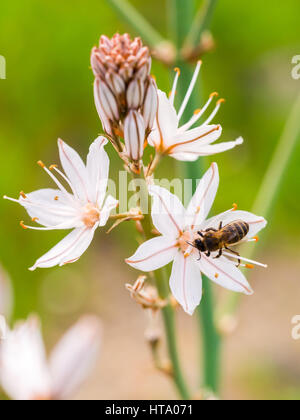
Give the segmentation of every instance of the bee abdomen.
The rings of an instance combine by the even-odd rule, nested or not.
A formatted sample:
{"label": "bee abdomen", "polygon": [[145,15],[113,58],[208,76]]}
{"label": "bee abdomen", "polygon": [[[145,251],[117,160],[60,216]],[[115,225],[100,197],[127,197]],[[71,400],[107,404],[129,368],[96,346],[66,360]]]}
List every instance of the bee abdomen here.
{"label": "bee abdomen", "polygon": [[247,235],[249,231],[249,224],[243,221],[237,221],[231,223],[224,227],[224,229],[228,232],[229,236],[227,244],[231,244],[236,243],[240,241]]}

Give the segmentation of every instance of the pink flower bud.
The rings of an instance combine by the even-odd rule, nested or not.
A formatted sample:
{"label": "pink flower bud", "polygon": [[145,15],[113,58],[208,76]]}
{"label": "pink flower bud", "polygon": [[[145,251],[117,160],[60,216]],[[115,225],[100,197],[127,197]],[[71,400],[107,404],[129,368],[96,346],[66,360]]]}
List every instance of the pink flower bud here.
{"label": "pink flower bud", "polygon": [[99,80],[100,79],[96,78],[94,84],[94,96],[96,108],[103,127],[104,131],[110,135],[112,135],[112,129],[111,124],[105,113],[100,100],[99,93]]}
{"label": "pink flower bud", "polygon": [[130,111],[125,119],[124,124],[124,138],[125,142],[126,150],[128,157],[134,161],[138,161],[142,158],[144,149],[145,131],[145,127],[143,118],[139,112],[135,111]]}
{"label": "pink flower bud", "polygon": [[119,113],[117,101],[113,93],[106,83],[102,80],[99,78],[97,79],[96,80],[95,86],[97,97],[98,95],[99,104],[107,118],[111,121],[119,121],[120,118]]}

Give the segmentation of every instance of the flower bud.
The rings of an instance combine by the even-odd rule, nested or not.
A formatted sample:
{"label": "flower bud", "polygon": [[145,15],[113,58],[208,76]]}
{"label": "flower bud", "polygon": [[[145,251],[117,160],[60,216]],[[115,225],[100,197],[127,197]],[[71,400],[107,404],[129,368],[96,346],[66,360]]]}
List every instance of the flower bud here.
{"label": "flower bud", "polygon": [[130,109],[138,109],[142,105],[144,98],[144,90],[145,92],[144,84],[141,79],[133,79],[128,86],[126,94],[127,106]]}
{"label": "flower bud", "polygon": [[103,127],[103,129],[107,134],[112,135],[112,127],[110,122],[105,113],[100,100],[99,91],[99,80],[100,79],[96,78],[94,84],[94,98],[97,111]]}
{"label": "flower bud", "polygon": [[127,155],[130,159],[134,161],[138,161],[142,158],[143,154],[144,147],[145,133],[145,127],[143,118],[138,111],[130,111],[125,119],[124,124],[124,137]]}
{"label": "flower bud", "polygon": [[119,115],[118,104],[116,99],[113,93],[106,83],[102,80],[99,78],[97,78],[95,84],[96,93],[99,101],[100,106],[106,117],[111,121],[119,121],[120,117]]}
{"label": "flower bud", "polygon": [[145,96],[142,113],[146,130],[146,132],[150,132],[153,127],[154,121],[156,115],[158,102],[156,85],[153,79],[151,78],[146,90]]}

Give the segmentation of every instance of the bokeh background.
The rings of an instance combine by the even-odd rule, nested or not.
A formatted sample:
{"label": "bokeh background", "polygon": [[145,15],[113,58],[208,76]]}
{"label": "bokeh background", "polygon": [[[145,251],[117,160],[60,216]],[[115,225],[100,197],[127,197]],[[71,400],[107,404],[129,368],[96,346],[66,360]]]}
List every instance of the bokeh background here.
{"label": "bokeh background", "polygon": [[[0,7],[0,54],[5,56],[7,64],[7,80],[0,80],[0,193],[16,197],[21,189],[26,192],[53,185],[36,164],[40,158],[48,164],[58,163],[56,140],[60,136],[85,156],[90,143],[102,130],[94,107],[92,87],[93,77],[89,65],[90,50],[101,34],[112,35],[117,31],[138,35],[119,19],[105,0],[44,0],[11,1],[3,0]],[[104,329],[102,352],[97,368],[77,397],[84,398],[145,398],[176,398],[172,384],[153,368],[150,352],[143,338],[147,320],[141,309],[130,300],[123,284],[135,281],[137,273],[124,264],[123,260],[135,250],[136,240],[129,225],[124,224],[109,236],[99,230],[89,251],[74,265],[30,273],[27,268],[64,236],[66,232],[45,232],[25,231],[19,227],[19,220],[28,220],[22,208],[3,200],[0,204],[0,262],[12,278],[15,294],[14,319],[23,318],[35,311],[42,317],[46,342],[49,347],[81,313],[94,312],[102,318]],[[224,141],[242,135],[246,140],[243,146],[217,157],[222,177],[214,211],[219,212],[229,208],[234,201],[246,210],[251,207],[265,170],[300,87],[300,81],[291,79],[292,57],[300,53],[299,0],[287,0],[282,4],[270,0],[245,2],[227,0],[218,3],[211,27],[217,47],[205,56],[202,71],[203,97],[216,90],[228,100],[219,113],[218,120],[224,127]],[[300,148],[298,144],[285,174],[259,258],[269,264],[269,270],[254,270],[250,279],[256,292],[253,297],[243,298],[239,313],[239,324],[235,334],[225,339],[223,351],[223,398],[300,398],[300,343],[291,339],[292,317],[300,312],[299,212]],[[182,359],[191,385],[196,389],[199,382],[197,362],[201,345],[197,332],[197,321],[178,310],[178,332]],[[131,1],[163,34],[167,33],[166,18],[168,11],[164,0]],[[152,70],[161,89],[170,90],[169,72],[162,64],[155,61]],[[112,148],[108,148],[111,159],[111,177],[117,179],[120,166]],[[177,166],[170,160],[160,168],[160,176],[176,175]]]}

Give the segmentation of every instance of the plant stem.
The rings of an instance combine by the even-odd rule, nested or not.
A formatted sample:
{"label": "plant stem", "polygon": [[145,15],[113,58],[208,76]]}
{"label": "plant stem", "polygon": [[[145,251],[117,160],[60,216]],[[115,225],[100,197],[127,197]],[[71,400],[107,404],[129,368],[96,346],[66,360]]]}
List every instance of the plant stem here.
{"label": "plant stem", "polygon": [[[219,372],[220,344],[220,337],[214,321],[213,300],[213,296],[210,281],[203,276],[203,281],[204,295],[201,303],[198,308],[199,318],[199,329],[202,333],[203,347],[203,359],[202,366],[204,373],[201,372],[202,379],[204,387],[216,393],[218,392]],[[170,26],[172,26],[171,33],[177,33],[177,48],[180,49],[188,33],[192,20],[194,8],[194,2],[190,1],[188,2],[180,0],[169,0],[172,7]],[[179,54],[177,57],[177,66],[181,68],[181,76],[178,86],[178,97],[182,100],[187,90],[193,75],[193,70],[189,64],[183,61]],[[184,164],[185,177],[194,181],[200,177],[203,167],[203,163],[195,162],[188,162]],[[199,105],[201,100],[198,89],[197,94],[192,95],[184,113],[185,120],[187,119]],[[185,13],[185,19],[183,19],[183,13]]]}
{"label": "plant stem", "polygon": [[164,38],[152,26],[127,0],[107,0],[108,2],[131,27],[135,29],[138,34],[152,47],[155,47],[160,44],[165,42]]}
{"label": "plant stem", "polygon": [[[283,177],[294,149],[300,136],[300,121],[299,117],[300,113],[300,95],[298,95],[284,128],[283,131],[266,172],[252,209],[253,213],[264,216],[266,218],[270,217],[275,208],[275,201],[278,195]],[[240,294],[232,294],[228,299],[222,312],[223,316],[233,316],[238,306],[240,299]],[[248,244],[243,247],[242,252],[252,258],[257,251],[257,246],[255,247]]]}
{"label": "plant stem", "polygon": [[[177,350],[175,320],[174,311],[170,303],[162,309],[168,352],[172,366],[172,377],[173,379],[179,394],[182,399],[189,399],[189,392],[182,373]],[[156,271],[152,274],[155,281],[159,296],[162,299],[167,299],[170,293],[169,288],[167,271],[165,267]],[[145,239],[149,239],[153,237],[152,233],[152,223],[150,213],[148,210],[147,214],[144,214],[144,219],[141,221],[145,235]],[[140,193],[141,201],[148,200],[148,190],[147,192],[146,182],[142,184],[145,186],[140,188]],[[134,179],[143,179],[141,173],[140,175],[134,174]],[[143,198],[146,194],[147,197]]]}
{"label": "plant stem", "polygon": [[205,0],[204,6],[202,5],[197,14],[191,27],[190,31],[187,36],[185,42],[185,47],[196,47],[200,43],[202,35],[204,31],[208,30],[212,19],[213,14],[217,1],[218,0]]}

